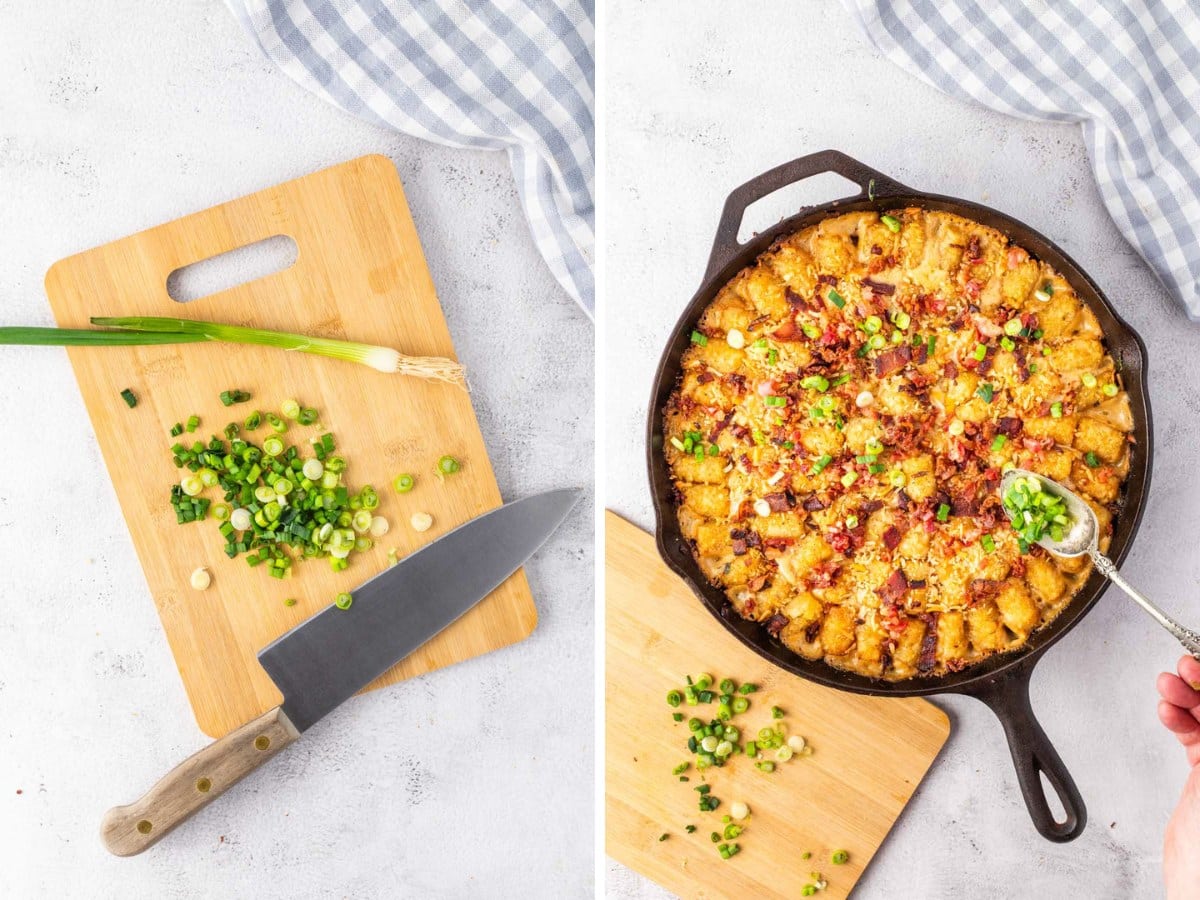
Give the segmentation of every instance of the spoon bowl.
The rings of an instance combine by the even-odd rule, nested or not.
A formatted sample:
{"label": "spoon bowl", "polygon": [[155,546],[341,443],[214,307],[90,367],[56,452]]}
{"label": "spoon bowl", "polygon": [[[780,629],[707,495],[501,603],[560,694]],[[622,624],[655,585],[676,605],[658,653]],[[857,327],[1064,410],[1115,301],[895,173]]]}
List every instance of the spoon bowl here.
{"label": "spoon bowl", "polygon": [[1048,533],[1036,542],[1045,549],[1059,556],[1071,558],[1078,557],[1097,549],[1099,525],[1094,511],[1081,497],[1057,482],[1043,475],[1027,470],[1015,468],[1003,473],[1000,489],[1002,499],[1014,482],[1022,477],[1038,481],[1044,491],[1062,499],[1066,505],[1071,523],[1060,541],[1054,541]]}

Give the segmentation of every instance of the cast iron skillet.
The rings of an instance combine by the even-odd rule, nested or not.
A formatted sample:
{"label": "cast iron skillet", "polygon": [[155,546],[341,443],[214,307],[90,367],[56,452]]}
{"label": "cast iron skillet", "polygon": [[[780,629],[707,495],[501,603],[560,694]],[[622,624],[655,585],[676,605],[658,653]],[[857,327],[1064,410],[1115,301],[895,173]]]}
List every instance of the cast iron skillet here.
{"label": "cast iron skillet", "polygon": [[[663,453],[662,412],[680,377],[680,362],[698,318],[723,285],[776,240],[839,213],[913,206],[958,214],[996,229],[1061,273],[1100,320],[1110,353],[1120,366],[1135,421],[1131,465],[1108,554],[1119,564],[1125,557],[1138,526],[1150,480],[1152,428],[1146,383],[1146,348],[1132,329],[1119,317],[1094,281],[1058,246],[1028,226],[981,204],[913,190],[837,151],[825,151],[790,161],[753,179],[733,191],[725,203],[703,282],[677,323],[659,363],[649,407],[647,442],[649,475],[657,519],[657,544],[662,557],[689,585],[712,614],[742,642],[781,668],[821,685],[863,694],[903,697],[955,693],[976,697],[993,709],[1004,729],[1025,802],[1037,830],[1051,841],[1066,842],[1080,836],[1086,824],[1086,808],[1071,777],[1031,710],[1028,680],[1039,658],[1089,611],[1103,593],[1108,582],[1095,570],[1080,592],[1049,626],[1035,633],[1021,650],[995,656],[960,673],[893,683],[835,669],[820,661],[811,661],[791,651],[758,624],[742,619],[729,605],[722,591],[706,582],[678,525],[671,477]],[[818,206],[807,207],[742,245],[736,238],[747,206],[791,183],[825,172],[835,172],[860,186],[858,195]],[[1040,775],[1051,784],[1065,810],[1065,821],[1056,821],[1047,801]]]}

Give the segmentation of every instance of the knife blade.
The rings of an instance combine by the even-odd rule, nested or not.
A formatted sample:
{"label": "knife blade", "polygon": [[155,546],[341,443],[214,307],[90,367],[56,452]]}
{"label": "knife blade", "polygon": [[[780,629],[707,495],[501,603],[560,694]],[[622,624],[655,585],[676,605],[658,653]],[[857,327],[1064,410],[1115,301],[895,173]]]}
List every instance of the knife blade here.
{"label": "knife blade", "polygon": [[109,810],[101,825],[101,837],[110,853],[124,857],[144,851],[229,788],[298,739],[301,733],[468,611],[518,569],[551,535],[580,497],[578,490],[556,490],[517,500],[476,517],[416,551],[354,590],[348,610],[331,605],[260,650],[258,660],[284,696],[282,704],[206,747],[168,773],[136,802]]}

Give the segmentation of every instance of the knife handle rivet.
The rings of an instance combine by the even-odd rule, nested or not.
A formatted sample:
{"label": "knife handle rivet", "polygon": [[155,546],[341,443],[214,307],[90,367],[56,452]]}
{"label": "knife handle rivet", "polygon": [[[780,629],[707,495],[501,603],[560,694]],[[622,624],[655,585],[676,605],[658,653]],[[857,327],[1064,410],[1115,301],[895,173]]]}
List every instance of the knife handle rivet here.
{"label": "knife handle rivet", "polygon": [[254,742],[254,747],[260,751],[265,751],[271,746],[271,739],[266,735],[259,735]]}
{"label": "knife handle rivet", "polygon": [[135,825],[138,832],[144,835],[149,834],[152,830],[153,827],[151,822],[147,820],[141,820]]}
{"label": "knife handle rivet", "polygon": [[206,777],[199,778],[195,785],[197,792],[206,793],[212,788],[212,783],[210,779]]}

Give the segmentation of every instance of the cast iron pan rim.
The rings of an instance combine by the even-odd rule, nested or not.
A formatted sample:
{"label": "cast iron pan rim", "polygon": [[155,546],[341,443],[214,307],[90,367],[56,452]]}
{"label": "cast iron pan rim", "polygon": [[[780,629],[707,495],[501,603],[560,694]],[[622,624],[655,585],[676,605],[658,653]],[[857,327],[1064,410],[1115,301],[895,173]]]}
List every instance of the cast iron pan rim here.
{"label": "cast iron pan rim", "polygon": [[[1135,383],[1126,386],[1138,395],[1144,421],[1134,423],[1145,465],[1138,490],[1128,486],[1122,516],[1128,526],[1128,536],[1113,557],[1118,565],[1126,558],[1140,525],[1151,475],[1153,429],[1146,380],[1147,349],[1140,336],[1122,319],[1094,280],[1058,245],[1025,223],[982,204],[893,184],[876,194],[874,200],[861,196],[806,208],[745,242],[731,260],[705,280],[677,322],[666,345],[655,375],[647,435],[651,488],[661,488],[656,471],[656,437],[661,440],[661,400],[673,390],[680,371],[669,359],[700,313],[727,281],[782,235],[792,233],[831,215],[859,210],[916,206],[956,213],[1001,231],[1022,246],[1036,245],[1037,257],[1058,256],[1050,261],[1075,287],[1082,302],[1095,309],[1097,300],[1111,322],[1104,330],[1107,342],[1132,345],[1137,359]],[[678,531],[674,507],[659,490],[654,490],[657,546],[661,557],[713,614],[742,644],[793,674],[839,690],[868,695],[902,697],[972,692],[994,685],[1019,669],[1028,672],[1040,657],[1086,615],[1108,588],[1108,581],[1095,572],[1080,594],[1053,622],[1017,651],[998,655],[962,673],[892,683],[838,670],[821,661],[808,661],[765,633],[761,624],[741,619],[729,606],[725,597],[700,576],[689,547]]]}

